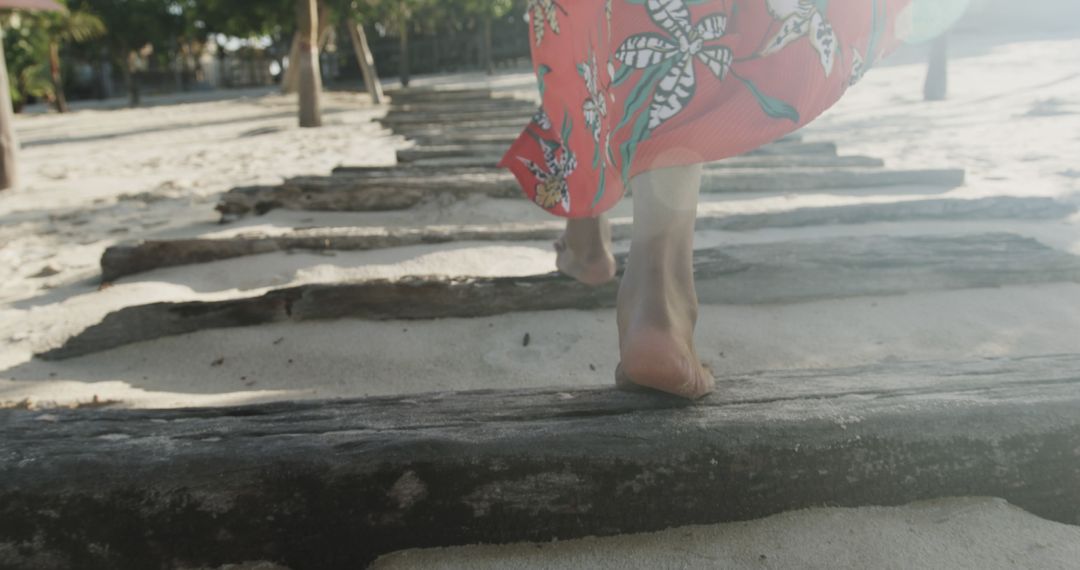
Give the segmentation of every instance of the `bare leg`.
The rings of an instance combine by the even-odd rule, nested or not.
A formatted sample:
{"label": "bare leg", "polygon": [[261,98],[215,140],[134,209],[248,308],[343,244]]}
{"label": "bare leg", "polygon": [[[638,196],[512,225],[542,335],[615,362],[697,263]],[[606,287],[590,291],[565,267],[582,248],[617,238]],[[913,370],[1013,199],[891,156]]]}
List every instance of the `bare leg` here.
{"label": "bare leg", "polygon": [[600,285],[613,280],[616,270],[614,257],[611,252],[611,228],[606,218],[602,216],[597,218],[568,219],[565,234],[554,244],[557,254],[556,264],[560,271],[588,285]]}
{"label": "bare leg", "polygon": [[646,387],[693,399],[699,398],[714,390],[714,379],[703,367],[695,352],[693,338],[698,306],[693,273],[693,250],[694,226],[701,179],[701,166],[659,169],[633,179],[634,223],[630,259],[619,290],[617,315],[620,338],[621,363],[616,373],[617,384],[622,388]]}

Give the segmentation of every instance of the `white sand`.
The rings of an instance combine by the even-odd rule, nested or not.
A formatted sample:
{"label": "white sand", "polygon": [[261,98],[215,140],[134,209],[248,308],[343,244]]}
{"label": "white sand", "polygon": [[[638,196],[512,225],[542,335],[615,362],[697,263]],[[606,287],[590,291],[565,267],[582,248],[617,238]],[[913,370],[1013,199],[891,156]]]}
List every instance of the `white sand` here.
{"label": "white sand", "polygon": [[998,499],[955,499],[920,503],[898,508],[820,509],[787,513],[752,522],[681,528],[657,533],[517,546],[484,546],[402,552],[382,558],[372,567],[379,570],[440,570],[463,569],[533,570],[570,568],[646,570],[694,568],[791,570],[938,569],[961,570],[1074,570],[1080,567],[1080,528],[1044,521]]}

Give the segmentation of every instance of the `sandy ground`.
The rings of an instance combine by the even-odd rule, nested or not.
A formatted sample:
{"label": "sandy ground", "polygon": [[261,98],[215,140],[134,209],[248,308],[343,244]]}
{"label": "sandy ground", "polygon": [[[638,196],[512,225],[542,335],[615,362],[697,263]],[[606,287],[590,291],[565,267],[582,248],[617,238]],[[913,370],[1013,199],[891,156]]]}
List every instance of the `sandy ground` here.
{"label": "sandy ground", "polygon": [[[140,110],[89,108],[66,115],[19,116],[16,127],[22,142],[23,188],[0,195],[0,405],[50,406],[114,400],[119,407],[168,407],[469,389],[609,384],[617,356],[612,312],[563,311],[468,320],[375,323],[348,320],[209,331],[148,342],[54,364],[32,359],[33,353],[59,344],[112,310],[140,303],[254,295],[282,285],[416,274],[499,275],[542,273],[554,266],[549,243],[462,243],[331,255],[274,254],[157,271],[124,279],[99,292],[97,262],[107,245],[133,239],[227,235],[247,231],[278,231],[297,226],[385,226],[546,220],[542,212],[522,201],[479,200],[426,206],[404,213],[330,214],[279,212],[221,227],[212,209],[218,194],[236,186],[277,182],[291,175],[328,173],[337,164],[386,164],[404,143],[370,121],[380,113],[358,95],[330,94],[326,128],[315,131],[295,128],[294,100],[262,90],[212,97],[172,98]],[[805,131],[807,138],[838,141],[843,153],[885,157],[890,167],[966,167],[970,183],[944,196],[1051,196],[1080,204],[1080,39],[1058,39],[991,44],[969,37],[957,44],[948,103],[921,103],[922,64],[912,54],[870,74],[844,101]],[[385,561],[386,568],[702,567],[779,568],[1080,568],[1078,529],[1043,522],[997,501],[965,499],[893,509],[821,510],[787,514],[754,523],[676,530],[655,535],[500,549],[415,553]],[[698,342],[702,358],[720,375],[768,369],[829,368],[894,360],[961,359],[1077,352],[1080,347],[1080,283],[1055,284],[762,306],[703,306]],[[887,224],[701,233],[699,246],[836,236],[957,234],[1003,231],[1034,237],[1049,246],[1080,255],[1080,216],[1066,221]],[[710,197],[701,209],[715,213],[765,212],[808,206],[911,199],[933,193],[916,188],[865,192]],[[508,93],[532,87],[528,75],[497,77],[495,87]],[[481,81],[476,75],[430,79],[446,86]],[[628,216],[628,200],[614,214]]]}
{"label": "sandy ground", "polygon": [[576,540],[537,545],[485,546],[401,552],[383,558],[373,566],[379,570],[423,569],[428,570],[533,570],[570,568],[619,569],[730,568],[772,570],[940,569],[959,570],[1073,570],[1080,567],[1080,528],[1043,521],[998,499],[955,499],[920,503],[900,508],[820,509],[791,512],[752,522],[681,528],[650,534]]}

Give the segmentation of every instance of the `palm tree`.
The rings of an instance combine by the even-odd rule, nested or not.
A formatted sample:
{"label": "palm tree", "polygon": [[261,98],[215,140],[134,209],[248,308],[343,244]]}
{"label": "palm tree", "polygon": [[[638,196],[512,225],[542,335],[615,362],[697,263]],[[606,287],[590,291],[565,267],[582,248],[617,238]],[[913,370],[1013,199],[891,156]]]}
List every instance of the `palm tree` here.
{"label": "palm tree", "polygon": [[[0,190],[5,190],[17,185],[16,155],[18,144],[13,128],[13,113],[5,57],[3,47],[3,29],[0,25]],[[18,8],[30,10],[59,10],[63,8],[50,0],[46,1],[13,3],[0,1],[0,10],[11,8]]]}
{"label": "palm tree", "polygon": [[63,113],[68,110],[63,88],[63,83],[61,70],[60,49],[63,44],[72,43],[79,43],[102,36],[106,31],[105,25],[100,18],[88,12],[82,11],[64,12],[44,13],[37,16],[49,39],[49,66],[57,111]]}

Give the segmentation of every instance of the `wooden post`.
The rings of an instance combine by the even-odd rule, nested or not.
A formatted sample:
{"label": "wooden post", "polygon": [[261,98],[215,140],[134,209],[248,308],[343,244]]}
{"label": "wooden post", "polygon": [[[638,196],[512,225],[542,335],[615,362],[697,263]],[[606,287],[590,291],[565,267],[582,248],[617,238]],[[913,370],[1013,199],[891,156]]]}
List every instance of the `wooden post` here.
{"label": "wooden post", "polygon": [[929,101],[941,101],[946,99],[948,83],[947,79],[948,47],[947,34],[943,34],[932,43],[926,81],[924,87],[924,100]]}
{"label": "wooden post", "polygon": [[349,18],[347,23],[351,36],[355,54],[361,69],[366,90],[371,96],[374,104],[378,105],[382,104],[384,99],[382,87],[377,72],[373,55],[371,51],[362,25],[353,18]]}
{"label": "wooden post", "polygon": [[321,115],[320,95],[322,89],[317,46],[319,28],[318,17],[318,9],[316,0],[298,0],[299,47],[297,64],[299,80],[299,122],[301,127],[321,127]]}
{"label": "wooden post", "polygon": [[11,98],[5,55],[3,49],[3,31],[0,27],[0,191],[16,186],[17,182],[16,156],[18,144],[13,125],[14,115]]}

